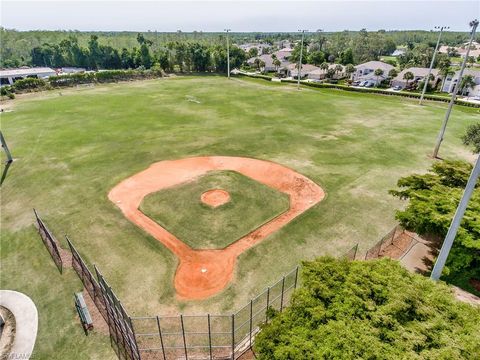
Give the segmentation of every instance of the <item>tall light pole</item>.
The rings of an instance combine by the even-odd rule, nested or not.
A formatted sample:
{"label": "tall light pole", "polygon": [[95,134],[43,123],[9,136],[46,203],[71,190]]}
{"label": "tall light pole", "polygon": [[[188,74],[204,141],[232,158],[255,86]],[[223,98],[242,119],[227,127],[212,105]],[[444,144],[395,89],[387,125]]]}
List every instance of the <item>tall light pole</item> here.
{"label": "tall light pole", "polygon": [[469,201],[474,190],[475,186],[480,174],[480,154],[477,158],[476,163],[472,171],[460,202],[457,208],[449,229],[441,248],[441,249],[431,274],[431,279],[436,280],[440,278],[447,259],[457,233],[460,224],[463,217]]}
{"label": "tall light pole", "polygon": [[230,79],[230,63],[229,46],[229,32],[232,30],[230,29],[225,29],[223,30],[227,33],[226,37],[227,43],[227,69],[228,79]]}
{"label": "tall light pole", "polygon": [[444,135],[451,111],[455,102],[456,96],[460,87],[460,84],[462,80],[463,74],[470,51],[471,45],[475,36],[476,31],[479,21],[475,19],[468,24],[472,27],[470,41],[464,58],[462,64],[454,91],[453,91],[449,105],[447,110],[445,116],[442,126],[439,133],[433,154],[433,158],[437,158],[441,143],[443,140]]}
{"label": "tall light pole", "polygon": [[436,26],[435,25],[435,29],[440,29],[440,30],[437,42],[435,47],[430,66],[428,73],[424,80],[424,85],[423,89],[419,103],[419,105],[422,105],[423,100],[428,84],[430,80],[430,75],[432,71],[434,65],[435,59],[438,49],[443,31],[445,28],[445,30],[449,29],[449,27],[441,26],[442,27]]}
{"label": "tall light pole", "polygon": [[300,79],[301,75],[302,59],[303,51],[304,35],[307,30],[297,30],[302,33],[301,43],[300,54],[299,62],[298,66],[297,77],[297,89],[300,90]]}

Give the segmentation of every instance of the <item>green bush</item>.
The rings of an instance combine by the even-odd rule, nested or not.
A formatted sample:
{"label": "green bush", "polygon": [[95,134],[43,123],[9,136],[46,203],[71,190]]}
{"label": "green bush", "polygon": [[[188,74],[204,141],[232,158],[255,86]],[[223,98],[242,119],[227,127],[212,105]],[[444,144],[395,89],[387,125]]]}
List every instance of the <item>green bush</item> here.
{"label": "green bush", "polygon": [[25,78],[15,81],[15,82],[12,87],[14,88],[16,92],[29,91],[37,91],[45,89],[47,83],[45,80],[37,78]]}
{"label": "green bush", "polygon": [[302,287],[295,292],[290,306],[275,316],[269,324],[264,326],[257,336],[254,347],[257,359],[262,360],[370,359],[480,359],[480,309],[455,300],[450,289],[442,283],[436,283],[419,275],[410,273],[393,260],[387,259],[358,262],[325,257],[302,264]]}

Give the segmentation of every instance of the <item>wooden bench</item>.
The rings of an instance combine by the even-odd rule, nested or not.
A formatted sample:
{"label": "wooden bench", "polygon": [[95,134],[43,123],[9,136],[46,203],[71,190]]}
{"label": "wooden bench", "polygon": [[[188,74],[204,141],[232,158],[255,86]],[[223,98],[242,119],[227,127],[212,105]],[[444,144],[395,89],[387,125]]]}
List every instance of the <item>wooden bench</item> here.
{"label": "wooden bench", "polygon": [[88,330],[92,330],[93,328],[93,322],[85,301],[82,293],[80,292],[74,294],[75,302],[75,306],[80,318],[85,334],[88,335]]}

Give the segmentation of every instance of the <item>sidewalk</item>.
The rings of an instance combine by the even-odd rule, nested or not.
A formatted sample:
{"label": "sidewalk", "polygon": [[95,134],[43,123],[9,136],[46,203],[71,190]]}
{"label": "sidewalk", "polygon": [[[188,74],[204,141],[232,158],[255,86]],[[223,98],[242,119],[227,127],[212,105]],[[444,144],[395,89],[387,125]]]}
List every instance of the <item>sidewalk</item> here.
{"label": "sidewalk", "polygon": [[37,334],[38,324],[38,314],[36,306],[29,297],[19,292],[7,290],[0,290],[0,305],[8,309],[14,315],[16,328],[13,346],[7,358],[18,359],[29,359],[32,354]]}

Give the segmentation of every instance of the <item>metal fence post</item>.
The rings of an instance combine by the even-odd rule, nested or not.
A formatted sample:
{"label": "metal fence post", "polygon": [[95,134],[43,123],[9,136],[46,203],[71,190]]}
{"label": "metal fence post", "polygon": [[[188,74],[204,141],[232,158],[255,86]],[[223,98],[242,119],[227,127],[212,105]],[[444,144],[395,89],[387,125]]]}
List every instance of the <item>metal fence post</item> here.
{"label": "metal fence post", "polygon": [[297,266],[296,269],[295,276],[294,285],[294,289],[298,288],[297,287],[298,275],[299,270],[299,266]]}
{"label": "metal fence post", "polygon": [[163,338],[161,330],[161,328],[159,316],[156,316],[158,330],[159,332],[161,347],[162,349],[163,359],[166,360],[166,356],[164,347]]}
{"label": "metal fence post", "polygon": [[252,345],[252,340],[253,322],[253,298],[250,302],[250,315],[249,332],[249,336],[250,348]]}
{"label": "metal fence post", "polygon": [[232,349],[232,354],[231,359],[234,360],[235,354],[235,316],[236,315],[232,314],[231,319],[232,319],[231,324],[232,322],[232,345],[231,343]]}
{"label": "metal fence post", "polygon": [[267,296],[266,313],[266,318],[265,322],[268,323],[268,313],[269,305],[270,291],[270,287],[267,287]]}
{"label": "metal fence post", "polygon": [[186,342],[185,332],[184,327],[183,314],[180,314],[181,325],[182,331],[183,341],[184,345],[185,359],[188,360],[188,356]]}
{"label": "metal fence post", "polygon": [[281,313],[283,309],[284,293],[285,277],[286,276],[283,276],[282,281],[281,299],[280,307],[280,311]]}
{"label": "metal fence post", "polygon": [[209,348],[210,360],[212,360],[213,359],[212,354],[212,350],[211,333],[211,329],[210,314],[207,314],[208,324],[208,332],[209,344]]}

